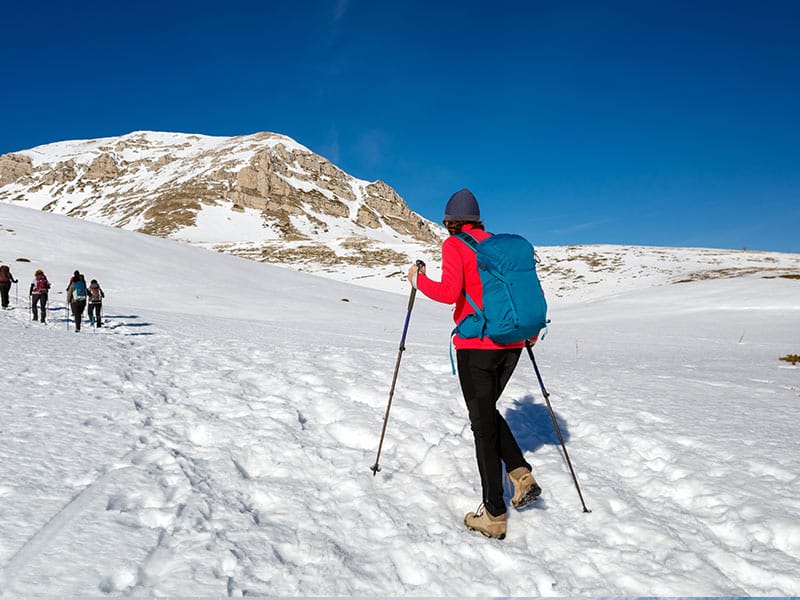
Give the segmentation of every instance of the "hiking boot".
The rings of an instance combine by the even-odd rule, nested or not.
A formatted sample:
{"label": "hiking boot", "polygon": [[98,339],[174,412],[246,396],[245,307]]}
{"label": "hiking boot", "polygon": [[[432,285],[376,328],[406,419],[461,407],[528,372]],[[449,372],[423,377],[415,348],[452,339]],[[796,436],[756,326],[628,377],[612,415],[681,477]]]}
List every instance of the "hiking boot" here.
{"label": "hiking boot", "polygon": [[487,537],[501,540],[505,538],[506,534],[506,514],[495,517],[486,511],[482,503],[476,511],[467,513],[464,519],[464,523],[468,529],[479,532]]}
{"label": "hiking boot", "polygon": [[513,486],[514,492],[511,502],[516,509],[520,509],[530,504],[540,495],[542,490],[536,481],[531,472],[527,467],[519,467],[508,473]]}

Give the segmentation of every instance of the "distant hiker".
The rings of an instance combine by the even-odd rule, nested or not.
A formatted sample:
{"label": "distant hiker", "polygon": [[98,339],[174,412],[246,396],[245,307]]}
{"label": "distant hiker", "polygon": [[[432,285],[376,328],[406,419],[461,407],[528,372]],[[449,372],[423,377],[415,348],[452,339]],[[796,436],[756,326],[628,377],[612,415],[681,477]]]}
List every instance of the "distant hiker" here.
{"label": "distant hiker", "polygon": [[35,321],[39,319],[38,308],[39,306],[41,310],[41,323],[45,323],[46,319],[46,310],[48,299],[48,292],[51,286],[44,273],[40,268],[35,271],[34,279],[30,286],[29,295],[31,300],[32,318]]}
{"label": "distant hiker", "polygon": [[90,321],[98,327],[102,327],[101,315],[102,311],[102,300],[105,296],[103,291],[96,279],[92,279],[88,288],[88,314]]}
{"label": "distant hiker", "polygon": [[11,287],[11,283],[17,283],[17,281],[10,272],[10,268],[6,265],[0,265],[0,304],[2,305],[2,309],[7,309],[9,304],[9,292]]}
{"label": "distant hiker", "polygon": [[82,314],[86,306],[87,296],[87,288],[84,276],[76,269],[67,288],[67,302],[70,306],[74,317],[76,332],[80,332]]}
{"label": "distant hiker", "polygon": [[[542,492],[531,472],[531,466],[525,459],[507,423],[495,406],[515,368],[526,340],[501,345],[486,337],[466,337],[456,334],[453,341],[456,351],[458,376],[466,404],[475,444],[476,456],[482,487],[482,503],[475,512],[468,512],[463,522],[469,529],[478,531],[489,537],[504,539],[506,532],[506,508],[503,484],[503,462],[513,485],[512,503],[517,509],[529,504]],[[476,312],[468,297],[479,307],[483,307],[482,288],[475,251],[458,236],[463,231],[480,243],[492,235],[484,230],[477,201],[469,190],[463,189],[451,196],[445,208],[444,223],[450,235],[442,244],[442,282],[437,282],[427,277],[424,269],[413,265],[407,274],[411,284],[430,299],[447,304],[455,303],[454,320],[458,325],[466,316]]]}

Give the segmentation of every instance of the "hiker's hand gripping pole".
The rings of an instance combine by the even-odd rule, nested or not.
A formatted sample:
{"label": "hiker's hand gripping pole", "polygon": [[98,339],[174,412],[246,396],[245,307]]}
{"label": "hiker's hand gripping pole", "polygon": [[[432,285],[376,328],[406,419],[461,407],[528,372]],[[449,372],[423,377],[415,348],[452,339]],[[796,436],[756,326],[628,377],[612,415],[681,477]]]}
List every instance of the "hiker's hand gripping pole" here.
{"label": "hiker's hand gripping pole", "polygon": [[[417,288],[412,286],[408,303],[406,316],[401,338],[392,381],[379,444],[375,463],[371,468],[374,477],[380,469],[379,460],[386,430],[388,422],[388,418],[397,379],[402,355],[405,349],[405,340],[415,299]],[[416,264],[419,270],[425,267],[425,263],[421,260],[417,260]]]}

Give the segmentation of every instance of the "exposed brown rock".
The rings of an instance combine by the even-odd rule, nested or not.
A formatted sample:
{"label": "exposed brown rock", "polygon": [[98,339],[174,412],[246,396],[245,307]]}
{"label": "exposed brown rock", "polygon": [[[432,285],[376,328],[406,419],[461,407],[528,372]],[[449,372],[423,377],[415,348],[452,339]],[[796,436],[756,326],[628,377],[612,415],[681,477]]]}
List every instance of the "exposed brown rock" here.
{"label": "exposed brown rock", "polygon": [[362,205],[357,212],[356,223],[361,226],[376,229],[381,226],[381,222],[377,214],[371,209],[366,206]]}
{"label": "exposed brown rock", "polygon": [[117,178],[121,173],[114,158],[109,154],[101,154],[94,159],[90,164],[88,169],[82,179],[93,180],[109,180]]}
{"label": "exposed brown rock", "polygon": [[32,160],[29,157],[12,153],[0,156],[0,187],[15,182],[21,179],[32,174],[33,170]]}
{"label": "exposed brown rock", "polygon": [[[89,218],[159,236],[180,236],[181,229],[194,225],[197,213],[205,206],[223,204],[238,214],[252,208],[260,212],[265,226],[279,235],[281,240],[270,244],[242,243],[217,245],[223,251],[271,262],[329,265],[346,264],[375,265],[382,264],[401,265],[410,260],[400,251],[388,250],[370,237],[377,228],[390,227],[397,233],[397,240],[408,239],[437,252],[441,238],[437,228],[411,211],[397,193],[384,182],[367,183],[355,179],[322,157],[296,145],[291,139],[276,134],[262,133],[223,140],[217,145],[201,144],[206,138],[179,135],[155,140],[145,132],[107,140],[87,142],[86,149],[77,148],[71,158],[68,150],[59,161],[34,168],[31,158],[20,153],[0,156],[0,200],[25,202],[25,193],[46,191],[50,198],[43,210]],[[345,244],[328,245],[314,240],[314,236],[329,233],[333,224],[353,237]],[[22,182],[26,191],[4,192],[3,185]],[[245,163],[240,157],[243,151],[253,152]]]}

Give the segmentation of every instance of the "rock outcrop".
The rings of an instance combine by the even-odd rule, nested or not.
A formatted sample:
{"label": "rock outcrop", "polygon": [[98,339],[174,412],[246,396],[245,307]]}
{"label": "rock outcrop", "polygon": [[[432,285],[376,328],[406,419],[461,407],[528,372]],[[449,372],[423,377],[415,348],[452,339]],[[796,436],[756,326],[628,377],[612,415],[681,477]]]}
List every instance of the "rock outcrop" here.
{"label": "rock outcrop", "polygon": [[[368,182],[353,177],[290,138],[278,134],[264,133],[229,138],[153,132],[137,132],[123,136],[96,140],[61,142],[0,156],[0,200],[151,234],[187,241],[257,260],[273,262],[322,273],[338,267],[380,271],[381,276],[398,276],[415,256],[436,257],[444,230],[412,211],[394,189],[382,181]],[[241,227],[229,226],[235,220]]]}

